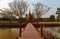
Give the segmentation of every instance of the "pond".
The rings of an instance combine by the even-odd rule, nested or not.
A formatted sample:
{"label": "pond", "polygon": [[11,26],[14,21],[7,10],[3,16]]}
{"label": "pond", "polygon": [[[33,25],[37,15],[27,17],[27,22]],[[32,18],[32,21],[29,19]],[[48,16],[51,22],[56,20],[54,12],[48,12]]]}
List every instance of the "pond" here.
{"label": "pond", "polygon": [[[44,36],[48,35],[49,36],[49,34],[47,34],[47,32],[51,34],[52,35],[57,37],[55,38],[60,38],[60,27],[46,27],[44,28],[43,29],[43,34]],[[38,28],[38,31],[40,31],[40,28]]]}
{"label": "pond", "polygon": [[12,29],[0,29],[0,39],[17,39],[15,38],[19,36],[19,29],[18,28],[14,28]]}

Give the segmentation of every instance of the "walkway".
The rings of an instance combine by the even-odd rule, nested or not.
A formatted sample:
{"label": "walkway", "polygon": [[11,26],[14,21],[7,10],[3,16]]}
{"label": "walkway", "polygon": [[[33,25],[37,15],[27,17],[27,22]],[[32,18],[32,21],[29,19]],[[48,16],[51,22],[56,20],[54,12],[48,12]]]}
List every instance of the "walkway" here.
{"label": "walkway", "polygon": [[42,39],[40,35],[31,23],[30,23],[26,26],[25,31],[22,32],[22,37],[18,38],[21,39]]}

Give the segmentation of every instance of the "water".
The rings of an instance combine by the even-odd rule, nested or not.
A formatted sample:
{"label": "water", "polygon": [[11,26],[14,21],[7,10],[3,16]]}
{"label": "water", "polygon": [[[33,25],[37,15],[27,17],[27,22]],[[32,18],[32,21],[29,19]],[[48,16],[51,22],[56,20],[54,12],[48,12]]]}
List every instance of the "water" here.
{"label": "water", "polygon": [[0,29],[0,39],[17,39],[15,38],[19,36],[19,29],[18,28],[14,28],[12,29]]}
{"label": "water", "polygon": [[[8,29],[0,28],[0,39],[16,39],[19,35],[19,29],[17,28]],[[55,30],[57,28],[59,31],[60,27],[56,27],[55,26]],[[40,28],[37,29],[40,31]],[[52,29],[51,27],[50,29]],[[48,29],[49,29],[49,28],[48,27]]]}
{"label": "water", "polygon": [[[44,30],[46,30],[51,33],[51,35],[55,36],[54,35],[56,36],[56,38],[60,38],[60,27],[45,27],[47,28],[43,28],[43,32],[43,33],[46,38],[47,35],[49,39],[53,39],[55,38],[46,33],[45,32]],[[40,28],[38,28],[38,31],[40,31]]]}

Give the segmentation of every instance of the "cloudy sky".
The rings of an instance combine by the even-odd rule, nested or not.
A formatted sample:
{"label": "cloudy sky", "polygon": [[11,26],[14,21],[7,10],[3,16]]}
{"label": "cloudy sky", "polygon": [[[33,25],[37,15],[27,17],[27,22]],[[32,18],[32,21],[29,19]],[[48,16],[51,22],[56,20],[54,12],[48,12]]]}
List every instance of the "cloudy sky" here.
{"label": "cloudy sky", "polygon": [[[41,17],[48,17],[53,14],[55,15],[56,11],[57,8],[60,7],[60,0],[24,0],[31,4],[34,3],[40,2],[41,3],[44,5],[49,6],[47,7],[51,7],[50,11],[48,12],[44,15]],[[9,8],[8,3],[14,1],[12,0],[0,0],[0,9],[3,8]]]}

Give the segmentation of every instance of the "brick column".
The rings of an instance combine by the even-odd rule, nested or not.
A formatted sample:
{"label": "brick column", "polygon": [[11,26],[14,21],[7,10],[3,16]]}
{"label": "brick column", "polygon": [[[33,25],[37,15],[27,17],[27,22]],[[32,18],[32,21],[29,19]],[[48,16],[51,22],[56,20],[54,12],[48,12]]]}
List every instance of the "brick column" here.
{"label": "brick column", "polygon": [[19,22],[18,26],[19,24],[19,37],[21,37],[21,24]]}
{"label": "brick column", "polygon": [[40,28],[41,31],[41,37],[43,37],[43,27],[41,23],[40,26],[41,30]]}

